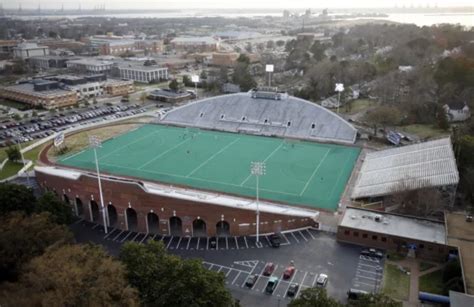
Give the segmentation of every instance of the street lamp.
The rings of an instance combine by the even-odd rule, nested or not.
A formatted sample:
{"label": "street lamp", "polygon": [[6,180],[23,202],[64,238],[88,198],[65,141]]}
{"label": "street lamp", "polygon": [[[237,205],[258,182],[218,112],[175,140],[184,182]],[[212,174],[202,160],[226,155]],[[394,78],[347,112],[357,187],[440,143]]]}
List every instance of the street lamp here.
{"label": "street lamp", "polygon": [[257,206],[256,213],[256,242],[259,243],[259,223],[260,225],[259,218],[259,177],[265,175],[266,167],[265,162],[251,162],[251,174],[255,176],[256,176],[256,202]]}
{"label": "street lamp", "polygon": [[109,233],[108,232],[106,220],[106,210],[104,204],[103,195],[100,176],[99,166],[97,154],[97,148],[101,148],[101,140],[96,136],[90,136],[89,139],[89,143],[92,148],[93,148],[95,160],[98,182],[100,198],[101,208],[103,220],[105,234]]}
{"label": "street lamp", "polygon": [[344,85],[341,83],[336,83],[335,87],[335,91],[339,92],[338,93],[338,98],[337,113],[339,113],[340,99],[340,93],[344,91]]}

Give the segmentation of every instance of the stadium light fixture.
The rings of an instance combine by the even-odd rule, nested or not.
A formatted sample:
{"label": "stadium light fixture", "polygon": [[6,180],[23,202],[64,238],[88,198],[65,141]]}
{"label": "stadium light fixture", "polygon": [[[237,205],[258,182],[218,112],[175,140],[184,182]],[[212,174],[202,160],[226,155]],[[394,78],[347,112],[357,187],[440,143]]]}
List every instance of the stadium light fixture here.
{"label": "stadium light fixture", "polygon": [[192,75],[191,78],[192,82],[194,82],[195,86],[195,95],[196,101],[198,97],[197,90],[197,84],[199,81],[200,77],[197,75]]}
{"label": "stadium light fixture", "polygon": [[92,146],[94,153],[98,182],[101,208],[103,220],[105,234],[109,233],[108,232],[106,218],[106,210],[104,204],[102,188],[101,183],[99,166],[97,154],[97,148],[100,148],[102,144],[100,139],[96,136],[93,136],[95,135],[89,137],[89,143],[91,148]]}
{"label": "stadium light fixture", "polygon": [[266,171],[266,167],[265,162],[251,162],[251,174],[255,176],[256,178],[256,203],[257,207],[256,212],[256,242],[259,243],[259,229],[260,225],[259,216],[260,212],[259,211],[259,177],[265,175]]}
{"label": "stadium light fixture", "polygon": [[272,64],[268,64],[265,69],[268,74],[268,86],[271,87],[271,78],[272,74],[274,71],[274,65]]}
{"label": "stadium light fixture", "polygon": [[336,83],[335,86],[335,91],[338,92],[338,98],[337,113],[339,113],[340,100],[340,96],[341,92],[345,91],[344,90],[344,85],[341,83]]}

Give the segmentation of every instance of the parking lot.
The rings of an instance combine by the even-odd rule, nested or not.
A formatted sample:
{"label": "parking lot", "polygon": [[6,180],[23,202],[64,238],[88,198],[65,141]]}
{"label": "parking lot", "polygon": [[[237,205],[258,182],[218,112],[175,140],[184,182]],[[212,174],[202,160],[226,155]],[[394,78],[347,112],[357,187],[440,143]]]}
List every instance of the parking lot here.
{"label": "parking lot", "polygon": [[378,259],[378,258],[360,255],[355,277],[353,281],[353,288],[361,290],[368,292],[378,292],[381,286],[383,275],[383,266],[384,268],[383,259]]}

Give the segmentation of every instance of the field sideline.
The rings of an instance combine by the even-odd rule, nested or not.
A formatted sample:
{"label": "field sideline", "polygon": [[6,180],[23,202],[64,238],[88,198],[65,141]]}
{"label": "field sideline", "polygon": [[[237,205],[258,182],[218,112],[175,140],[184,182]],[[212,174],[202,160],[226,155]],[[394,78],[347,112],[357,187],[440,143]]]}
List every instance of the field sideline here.
{"label": "field sideline", "polygon": [[[266,174],[260,178],[260,194],[263,199],[290,204],[301,205],[333,211],[337,209],[338,203],[359,154],[359,148],[336,145],[284,140],[284,139],[157,125],[146,125],[104,142],[98,150],[98,154],[101,171],[110,174],[138,177],[148,180],[251,197],[255,196],[255,177],[250,175],[250,162],[255,161],[266,161]],[[62,165],[91,170],[95,170],[93,151],[88,149],[69,156],[60,157],[57,163]]]}

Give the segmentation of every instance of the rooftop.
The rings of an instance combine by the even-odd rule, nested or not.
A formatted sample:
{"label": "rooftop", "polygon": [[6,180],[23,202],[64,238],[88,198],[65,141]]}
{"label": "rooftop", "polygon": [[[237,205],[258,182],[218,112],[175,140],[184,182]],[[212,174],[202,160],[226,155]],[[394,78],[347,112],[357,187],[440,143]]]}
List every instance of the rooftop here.
{"label": "rooftop", "polygon": [[186,43],[193,44],[191,43],[214,44],[218,42],[218,41],[216,38],[209,36],[205,37],[178,37],[173,39],[172,42],[173,43]]}
{"label": "rooftop", "polygon": [[35,91],[34,88],[34,84],[30,83],[23,83],[25,84],[21,84],[5,87],[5,89],[13,90],[16,91],[29,94],[34,94],[35,96],[44,97],[56,95],[61,95],[74,93],[74,92],[58,89],[39,91]]}
{"label": "rooftop", "polygon": [[110,65],[114,64],[113,62],[109,61],[102,60],[91,58],[81,58],[83,59],[71,60],[67,62],[70,63],[82,65],[92,65],[97,66]]}
{"label": "rooftop", "polygon": [[158,96],[170,98],[177,98],[189,96],[192,95],[188,92],[176,92],[171,90],[161,89],[156,89],[158,90],[153,90],[153,91],[149,93],[149,95],[154,96]]}
{"label": "rooftop", "polygon": [[160,65],[152,65],[148,66],[142,65],[145,63],[129,62],[119,63],[119,69],[130,69],[144,71],[154,71],[158,70],[167,69],[167,68]]}
{"label": "rooftop", "polygon": [[373,197],[386,195],[403,190],[413,190],[426,187],[433,187],[451,185],[457,184],[459,180],[458,172],[450,138],[445,138],[437,140],[368,153],[364,159],[352,196],[353,199],[368,197]]}
{"label": "rooftop", "polygon": [[[440,244],[447,244],[446,239],[446,234],[445,225],[440,222],[419,218],[363,209],[347,207],[340,223],[340,226],[388,235],[404,238]],[[381,218],[377,222],[376,217]]]}

